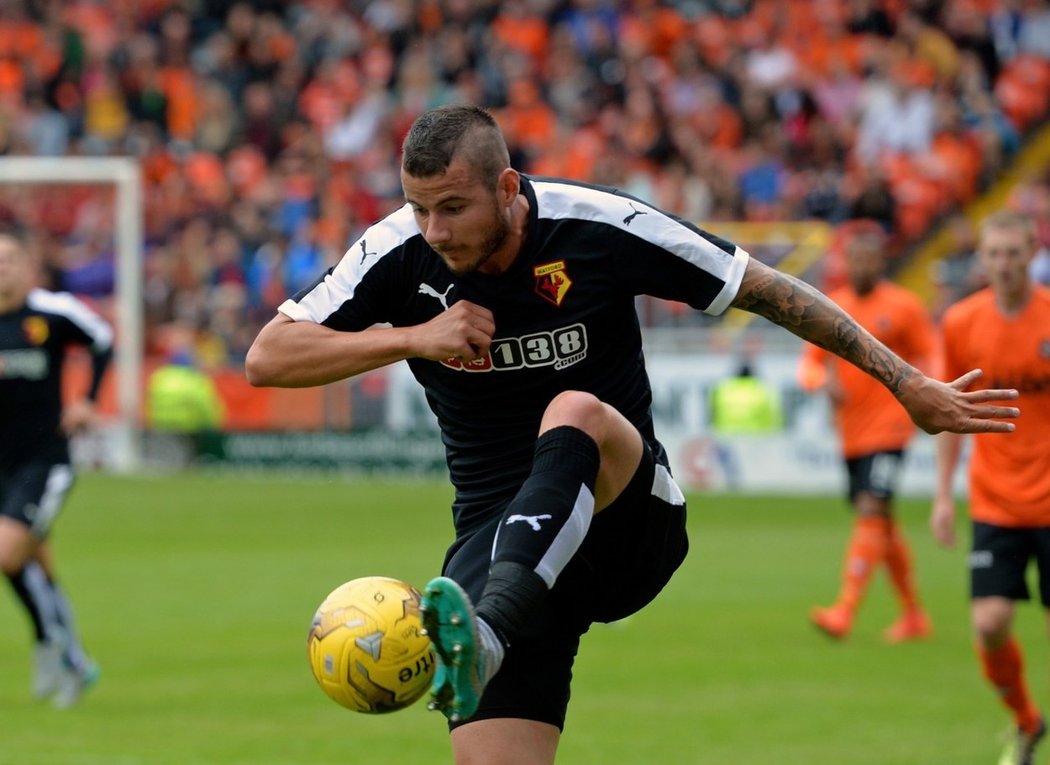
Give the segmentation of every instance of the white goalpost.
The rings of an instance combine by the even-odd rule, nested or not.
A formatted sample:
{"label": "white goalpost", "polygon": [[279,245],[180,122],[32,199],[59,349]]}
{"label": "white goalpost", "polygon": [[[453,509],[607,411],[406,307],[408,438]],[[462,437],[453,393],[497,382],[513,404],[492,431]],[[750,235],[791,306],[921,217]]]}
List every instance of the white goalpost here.
{"label": "white goalpost", "polygon": [[118,416],[112,453],[106,462],[119,472],[132,472],[141,465],[140,431],[138,423],[141,401],[143,343],[142,260],[143,236],[143,212],[141,171],[137,161],[127,157],[23,157],[0,157],[0,184],[111,184],[115,187],[116,313],[115,319],[117,340],[115,351],[116,393]]}

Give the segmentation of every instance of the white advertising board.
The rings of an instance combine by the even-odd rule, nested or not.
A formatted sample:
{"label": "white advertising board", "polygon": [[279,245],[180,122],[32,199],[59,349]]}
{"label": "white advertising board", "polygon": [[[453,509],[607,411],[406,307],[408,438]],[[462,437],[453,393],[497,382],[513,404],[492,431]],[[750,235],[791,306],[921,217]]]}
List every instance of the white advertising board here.
{"label": "white advertising board", "polygon": [[[762,493],[845,493],[846,480],[837,438],[825,397],[806,395],[796,384],[797,351],[766,351],[756,360],[754,372],[781,393],[786,425],[781,433],[752,437],[714,437],[709,426],[708,400],[711,388],[734,371],[736,361],[731,354],[699,353],[659,353],[646,356],[653,392],[653,411],[657,436],[668,449],[674,474],[682,487],[692,490],[729,490]],[[423,396],[404,363],[387,369],[386,426],[396,431],[437,429]],[[929,496],[934,486],[934,438],[918,432],[908,451],[900,491],[901,495]],[[960,469],[956,482],[957,491],[964,490],[964,470]]]}

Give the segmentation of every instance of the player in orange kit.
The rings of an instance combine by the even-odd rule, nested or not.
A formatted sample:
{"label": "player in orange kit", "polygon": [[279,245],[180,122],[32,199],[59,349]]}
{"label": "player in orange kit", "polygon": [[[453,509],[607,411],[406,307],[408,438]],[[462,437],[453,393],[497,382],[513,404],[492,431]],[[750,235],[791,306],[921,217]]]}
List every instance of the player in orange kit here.
{"label": "player in orange kit", "polygon": [[[853,530],[846,548],[839,595],[832,607],[811,609],[810,617],[815,626],[833,638],[846,638],[874,571],[884,562],[901,604],[901,616],[883,635],[890,643],[927,637],[931,632],[930,620],[921,607],[914,581],[909,547],[893,515],[893,499],[906,447],[915,429],[907,413],[883,387],[815,345],[807,345],[800,362],[800,381],[804,390],[826,392],[833,405],[849,482],[849,498],[855,513]],[[847,246],[848,285],[828,294],[858,322],[902,357],[920,368],[929,367],[935,343],[931,320],[917,296],[885,279],[884,239],[878,234],[864,233],[851,238]]]}
{"label": "player in orange kit", "polygon": [[[974,365],[984,370],[986,382],[1009,385],[1019,391],[1018,405],[1023,413],[1010,437],[975,439],[969,470],[969,495],[973,534],[969,561],[971,576],[971,614],[982,671],[1013,715],[1018,731],[1000,761],[1024,765],[1034,762],[1034,749],[1047,730],[1044,718],[1031,697],[1024,678],[1021,648],[1012,633],[1015,601],[1030,599],[1025,573],[1033,557],[1038,565],[1041,601],[1045,610],[1050,609],[1050,290],[1029,280],[1028,265],[1038,248],[1034,223],[1024,215],[1001,211],[984,220],[977,254],[990,286],[951,307],[944,317],[943,335],[945,375]],[[955,506],[951,481],[961,453],[962,437],[937,437],[937,487],[930,519],[935,538],[946,547],[954,543]]]}

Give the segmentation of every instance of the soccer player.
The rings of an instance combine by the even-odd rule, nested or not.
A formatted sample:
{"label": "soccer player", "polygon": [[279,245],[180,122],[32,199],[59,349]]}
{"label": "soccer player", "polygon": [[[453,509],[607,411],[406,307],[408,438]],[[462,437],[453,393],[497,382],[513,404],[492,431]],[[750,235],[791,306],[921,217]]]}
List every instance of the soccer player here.
{"label": "soccer player", "polygon": [[752,260],[745,251],[621,192],[566,181],[526,177],[510,167],[507,145],[491,115],[476,106],[443,106],[416,119],[404,141],[401,178],[407,204],[368,228],[336,266],[279,308],[279,314],[260,331],[246,358],[246,376],[254,385],[307,386],[327,383],[406,359],[439,422],[455,496],[452,508],[456,537],[448,551],[442,575],[424,587],[424,621],[440,658],[430,704],[448,716],[456,762],[538,765],[553,762],[567,708],[572,665],[582,635],[592,622],[616,621],[642,608],[660,591],[686,555],[685,500],[668,469],[668,457],[652,430],[651,393],[644,363],[634,296],[644,293],[681,301],[715,315],[734,305],[760,314],[842,354],[880,378],[926,430],[1007,431],[1016,408],[986,403],[1010,398],[1010,391],[961,392],[979,373],[970,373],[949,385],[927,378],[887,350],[815,289]]}
{"label": "soccer player", "polygon": [[[811,609],[810,618],[814,625],[832,638],[841,639],[849,635],[855,615],[874,572],[884,563],[901,606],[900,616],[883,634],[891,644],[928,637],[932,624],[920,604],[913,575],[909,548],[901,527],[895,522],[893,498],[903,464],[905,449],[914,431],[914,424],[889,390],[857,367],[811,343],[805,347],[799,369],[802,389],[826,392],[833,406],[848,480],[848,496],[854,512],[853,528],[845,550],[838,597],[832,607]],[[847,243],[847,284],[828,295],[883,344],[910,363],[922,369],[930,368],[935,346],[932,323],[920,300],[912,293],[884,278],[885,268],[884,243],[880,234],[860,233]]]}
{"label": "soccer player", "polygon": [[[1016,601],[1030,599],[1025,570],[1033,559],[1037,562],[1043,611],[1050,615],[1050,382],[1050,289],[1032,282],[1027,268],[1038,247],[1033,220],[1018,213],[996,212],[982,222],[977,255],[990,286],[951,307],[943,318],[943,359],[946,373],[979,363],[993,382],[1018,389],[1022,416],[1016,424],[1016,432],[1005,438],[976,437],[969,465],[969,500],[972,523],[972,550],[970,556],[971,618],[976,635],[977,651],[983,673],[1013,717],[1018,732],[1001,762],[1034,763],[1034,749],[1046,732],[1045,719],[1032,698],[1024,678],[1022,650],[1012,631]],[[955,506],[952,483],[963,445],[959,434],[941,434],[937,446],[937,483],[930,521],[936,540],[947,547],[955,542]]]}
{"label": "soccer player", "polygon": [[[73,295],[35,288],[36,263],[19,240],[10,234],[0,234],[0,567],[32,621],[36,639],[32,691],[37,698],[48,698],[59,708],[70,707],[97,679],[98,667],[86,654],[76,631],[69,603],[56,579],[53,552],[47,540],[74,480],[68,442],[69,435],[91,424],[94,416],[94,401],[112,354],[113,332],[107,323]],[[85,398],[62,405],[62,364],[69,345],[85,346],[90,354],[93,375]]]}

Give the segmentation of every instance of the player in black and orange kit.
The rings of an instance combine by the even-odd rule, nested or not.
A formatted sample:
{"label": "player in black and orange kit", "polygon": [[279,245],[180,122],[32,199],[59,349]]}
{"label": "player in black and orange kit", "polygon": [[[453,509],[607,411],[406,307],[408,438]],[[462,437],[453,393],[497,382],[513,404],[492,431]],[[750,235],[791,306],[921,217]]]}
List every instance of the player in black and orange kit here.
{"label": "player in black and orange kit", "polygon": [[[852,532],[846,546],[838,597],[831,607],[812,609],[810,617],[814,625],[834,639],[848,636],[856,613],[875,571],[885,564],[900,604],[900,616],[883,634],[892,643],[925,638],[932,632],[931,622],[921,606],[913,574],[912,557],[903,532],[895,518],[893,500],[908,445],[915,429],[910,417],[884,386],[852,365],[814,345],[806,345],[800,364],[800,383],[805,390],[826,392],[832,404],[849,482],[848,495],[855,513]],[[935,343],[932,321],[916,295],[885,279],[885,247],[881,235],[865,233],[854,236],[847,244],[847,284],[828,296],[891,350],[921,369],[929,370],[934,355]]]}
{"label": "player in black and orange kit", "polygon": [[[84,651],[75,628],[69,603],[56,578],[52,548],[47,540],[74,480],[68,441],[69,435],[89,425],[94,417],[94,401],[112,354],[112,331],[108,324],[73,295],[35,288],[36,267],[31,256],[15,236],[0,233],[0,567],[32,620],[36,638],[33,691],[38,698],[50,698],[56,707],[68,707],[76,703],[84,690],[97,680],[98,668]],[[86,346],[92,359],[92,379],[84,398],[63,404],[62,376],[65,353],[70,345]]]}
{"label": "player in black and orange kit", "polygon": [[678,300],[715,315],[733,305],[756,312],[844,356],[882,380],[927,430],[1009,430],[1010,424],[988,418],[1016,415],[1014,408],[982,403],[1010,392],[960,393],[972,374],[949,386],[926,377],[891,353],[816,290],[751,258],[739,248],[617,191],[554,179],[528,178],[510,167],[507,147],[491,115],[474,106],[448,106],[429,111],[416,120],[403,143],[402,182],[407,205],[368,228],[335,268],[279,308],[280,313],[260,332],[247,357],[247,377],[255,385],[300,386],[323,384],[406,359],[438,419],[455,493],[453,512],[456,537],[448,552],[443,573],[424,588],[425,621],[439,658],[431,702],[449,718],[456,762],[543,765],[553,762],[566,712],[572,666],[581,636],[593,621],[617,620],[643,607],[659,592],[686,555],[685,500],[669,471],[667,457],[654,432],[634,296],[642,293]]}
{"label": "player in black and orange kit", "polygon": [[[1021,646],[1012,633],[1016,602],[1030,598],[1025,572],[1033,558],[1038,567],[1041,602],[1050,628],[1050,290],[1031,281],[1028,267],[1038,248],[1035,223],[1026,216],[1002,211],[987,218],[981,226],[977,257],[990,286],[950,307],[943,319],[943,358],[945,375],[978,364],[992,381],[1018,389],[1021,414],[1014,433],[1002,439],[975,437],[969,468],[969,496],[972,525],[972,550],[969,558],[971,586],[971,617],[977,640],[977,651],[984,674],[1013,716],[1017,732],[1000,762],[1027,765],[1034,762],[1034,750],[1046,731],[1046,723],[1025,682]],[[955,542],[953,476],[961,455],[962,438],[954,433],[938,436],[937,488],[931,513],[931,527],[938,541],[948,547]]]}

